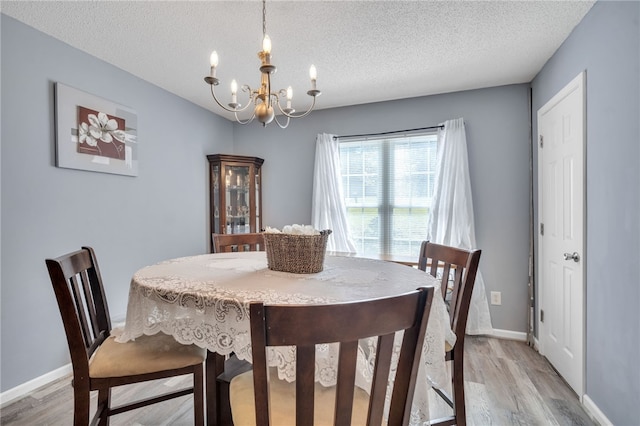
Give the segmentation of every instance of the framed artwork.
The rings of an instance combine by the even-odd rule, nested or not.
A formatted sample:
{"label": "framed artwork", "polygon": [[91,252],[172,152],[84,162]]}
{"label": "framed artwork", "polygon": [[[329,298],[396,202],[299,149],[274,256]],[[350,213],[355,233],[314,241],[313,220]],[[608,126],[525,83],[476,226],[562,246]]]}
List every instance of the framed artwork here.
{"label": "framed artwork", "polygon": [[130,108],[57,82],[55,88],[56,156],[56,166],[59,167],[132,176],[138,176],[137,117],[136,112]]}

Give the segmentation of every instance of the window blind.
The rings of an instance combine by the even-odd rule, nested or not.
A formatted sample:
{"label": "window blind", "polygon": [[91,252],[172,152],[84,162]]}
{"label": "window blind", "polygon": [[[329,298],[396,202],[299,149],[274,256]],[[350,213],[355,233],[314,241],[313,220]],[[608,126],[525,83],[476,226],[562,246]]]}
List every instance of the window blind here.
{"label": "window blind", "polygon": [[370,139],[358,139],[340,142],[341,171],[350,232],[360,254],[390,254],[404,256],[417,256],[420,244],[426,238],[427,226],[427,219],[433,195],[437,150],[437,137],[435,133]]}

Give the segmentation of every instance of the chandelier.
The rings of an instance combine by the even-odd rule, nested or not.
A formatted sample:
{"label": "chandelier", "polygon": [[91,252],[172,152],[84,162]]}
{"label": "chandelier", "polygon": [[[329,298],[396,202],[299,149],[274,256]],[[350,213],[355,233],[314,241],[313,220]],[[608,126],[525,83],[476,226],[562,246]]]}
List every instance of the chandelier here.
{"label": "chandelier", "polygon": [[[295,110],[291,106],[293,93],[290,85],[287,89],[281,89],[277,91],[272,91],[271,82],[271,75],[275,73],[277,67],[271,63],[271,41],[266,32],[266,0],[263,0],[262,16],[263,36],[262,51],[258,52],[258,56],[261,62],[260,70],[261,74],[261,81],[258,89],[252,89],[247,85],[242,85],[241,90],[248,95],[247,104],[243,107],[238,101],[238,85],[235,79],[231,81],[231,102],[226,106],[222,104],[216,95],[215,88],[221,81],[215,76],[218,63],[218,56],[216,50],[210,55],[210,75],[204,78],[205,82],[209,84],[213,98],[219,106],[225,110],[233,113],[237,122],[244,125],[250,123],[256,118],[265,126],[274,120],[283,129],[287,127],[291,118],[301,118],[309,114],[314,109],[316,98],[322,92],[316,88],[317,73],[315,66],[311,65],[309,73],[311,81],[311,89],[306,93],[313,98],[312,103],[308,110],[303,113],[295,114]],[[245,119],[241,119],[238,114],[248,109],[252,105],[254,110],[251,116]],[[286,117],[286,121],[282,124],[276,116],[276,107],[281,114]],[[281,107],[281,99],[286,99],[286,108]]]}

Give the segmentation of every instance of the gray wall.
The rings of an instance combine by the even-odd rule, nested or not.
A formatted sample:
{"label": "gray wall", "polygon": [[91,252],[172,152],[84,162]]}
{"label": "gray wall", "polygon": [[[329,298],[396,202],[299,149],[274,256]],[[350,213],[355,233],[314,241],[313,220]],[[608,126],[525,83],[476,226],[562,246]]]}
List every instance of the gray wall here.
{"label": "gray wall", "polygon": [[[586,139],[586,393],[613,423],[619,425],[639,424],[640,414],[640,322],[638,311],[640,303],[640,147],[640,2],[597,2],[579,25],[533,81],[533,112],[539,109],[581,71],[586,70],[587,125]],[[532,126],[537,133],[537,121]]]}
{"label": "gray wall", "polygon": [[483,251],[480,265],[487,291],[502,291],[502,306],[490,306],[494,328],[522,332],[526,332],[529,237],[529,136],[528,85],[513,85],[493,88],[334,109],[314,111],[306,118],[294,122],[284,131],[274,125],[264,128],[257,125],[247,126],[236,125],[234,129],[235,150],[237,154],[255,155],[263,158],[264,225],[280,227],[292,223],[311,223],[311,204],[316,135],[323,132],[344,135],[423,127],[438,124],[448,119],[463,117],[466,125],[477,243]]}
{"label": "gray wall", "polygon": [[[1,15],[2,92],[1,243],[1,327],[2,343],[1,362],[2,392],[67,364],[69,360],[65,337],[44,260],[87,245],[93,246],[98,255],[113,318],[124,319],[130,276],[141,267],[167,258],[207,252],[208,180],[206,154],[232,150],[232,123],[203,109],[33,29],[5,15]],[[54,113],[53,84],[58,81],[131,107],[137,111],[140,168],[138,177],[132,177],[56,168],[54,160]]]}

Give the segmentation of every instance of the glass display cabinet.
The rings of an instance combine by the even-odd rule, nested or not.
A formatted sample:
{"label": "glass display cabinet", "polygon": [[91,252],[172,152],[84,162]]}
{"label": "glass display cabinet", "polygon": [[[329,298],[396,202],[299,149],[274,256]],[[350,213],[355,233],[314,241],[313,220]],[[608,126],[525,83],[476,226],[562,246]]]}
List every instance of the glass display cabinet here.
{"label": "glass display cabinet", "polygon": [[264,161],[262,158],[233,155],[217,154],[207,156],[210,167],[210,228],[212,233],[233,234],[241,233],[258,232],[262,229],[261,198],[261,167]]}

